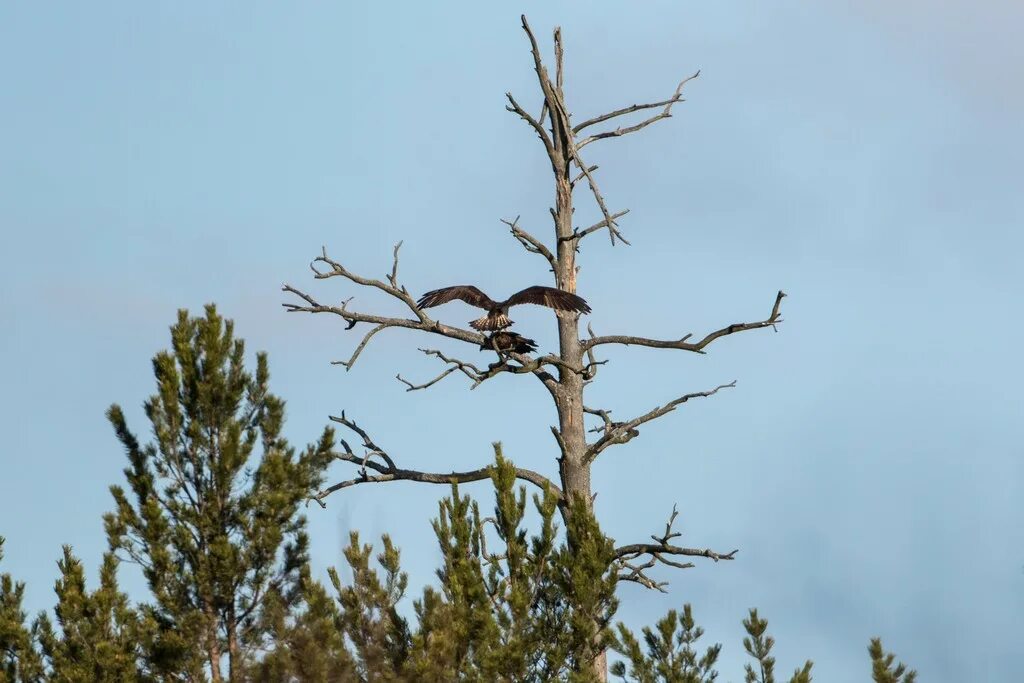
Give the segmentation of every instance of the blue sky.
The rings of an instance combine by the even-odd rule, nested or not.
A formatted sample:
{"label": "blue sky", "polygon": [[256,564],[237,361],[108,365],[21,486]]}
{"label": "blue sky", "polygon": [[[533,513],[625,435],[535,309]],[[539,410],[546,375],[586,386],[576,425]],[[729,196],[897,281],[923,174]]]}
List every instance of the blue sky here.
{"label": "blue sky", "polygon": [[[149,358],[166,344],[176,309],[216,301],[254,350],[269,351],[276,392],[288,400],[290,438],[305,444],[343,407],[401,462],[431,470],[480,465],[497,439],[517,463],[554,475],[553,411],[540,385],[525,377],[501,377],[472,392],[454,377],[426,392],[405,393],[393,374],[425,379],[438,368],[415,350],[425,341],[397,330],[377,338],[350,373],[328,363],[347,356],[359,338],[334,319],[284,314],[280,286],[286,280],[332,302],[356,294],[359,306],[389,308],[392,304],[337,282],[311,283],[307,264],[322,246],[358,273],[383,275],[394,243],[404,239],[401,279],[414,293],[463,280],[496,294],[547,280],[542,261],[521,251],[498,220],[522,215],[523,226],[545,235],[552,190],[541,147],[526,127],[504,110],[503,92],[537,104],[536,84],[518,16],[524,10],[544,42],[557,24],[566,35],[568,100],[577,117],[668,95],[681,77],[701,68],[674,117],[636,136],[593,146],[590,154],[611,207],[633,210],[622,224],[632,248],[591,239],[582,254],[579,290],[592,304],[595,331],[670,337],[766,316],[777,288],[787,290],[784,326],[720,340],[708,356],[614,348],[588,400],[625,418],[678,396],[737,379],[737,387],[652,423],[631,445],[607,450],[594,469],[598,511],[613,538],[632,543],[657,530],[676,502],[685,544],[741,550],[737,561],[661,575],[672,582],[668,597],[624,585],[620,617],[636,627],[689,600],[711,639],[724,642],[723,676],[740,677],[742,618],[752,605],[769,618],[783,672],[812,657],[822,681],[867,681],[866,641],[877,634],[928,681],[1012,680],[1024,602],[1024,440],[1019,361],[1024,145],[1024,50],[1016,33],[1024,18],[1019,2],[697,3],[550,3],[306,3],[6,3],[0,10],[0,216],[5,258],[0,274],[0,433],[4,433],[0,533],[8,538],[3,569],[28,582],[29,610],[50,607],[60,544],[71,543],[94,577],[105,545],[100,519],[125,460],[102,414],[111,402],[124,404],[134,430],[147,433],[140,406],[153,387]],[[350,489],[309,514],[317,570],[337,562],[348,530],[395,536],[416,588],[431,580],[438,556],[429,527],[442,489],[398,484]],[[519,313],[519,329],[551,350],[556,341],[553,319],[539,310]],[[438,315],[460,325],[474,314],[455,304]],[[586,226],[596,211],[583,195],[576,216]],[[126,569],[124,583],[141,596],[139,578]]]}

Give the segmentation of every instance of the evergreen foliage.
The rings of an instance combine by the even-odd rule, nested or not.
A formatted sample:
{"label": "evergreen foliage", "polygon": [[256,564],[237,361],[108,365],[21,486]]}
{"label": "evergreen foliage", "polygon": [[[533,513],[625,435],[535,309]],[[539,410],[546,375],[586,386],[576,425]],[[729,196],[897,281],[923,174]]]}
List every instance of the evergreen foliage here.
{"label": "evergreen foliage", "polygon": [[144,613],[151,639],[147,642],[149,663],[156,671],[196,677],[205,666],[214,681],[222,680],[222,658],[227,660],[228,676],[243,670],[266,641],[270,621],[263,616],[264,608],[296,607],[301,597],[301,573],[307,561],[307,540],[298,506],[321,483],[323,470],[330,461],[333,435],[330,429],[298,456],[281,435],[285,403],[268,391],[269,374],[266,354],[258,354],[255,376],[244,367],[244,341],[234,338],[232,321],[225,321],[210,304],[203,317],[191,318],[183,309],[171,330],[172,350],[158,353],[152,362],[158,390],[144,405],[156,442],[142,446],[128,427],[121,407],[113,404],[107,415],[131,462],[125,473],[134,501],[121,486],[111,487],[117,510],[104,518],[111,548],[141,565],[155,602]]}
{"label": "evergreen foliage", "polygon": [[[722,645],[699,646],[703,634],[689,605],[671,611],[638,638],[623,624],[609,628],[616,611],[617,567],[613,543],[601,531],[586,499],[576,495],[561,500],[549,489],[532,497],[533,535],[527,529],[528,500],[515,469],[495,443],[496,460],[490,471],[496,503],[489,516],[453,482],[450,496],[442,500],[433,527],[442,554],[437,583],[413,602],[414,622],[402,615],[408,585],[399,550],[385,534],[378,554],[353,531],[343,553],[351,580],[329,571],[333,592],[311,577],[300,503],[321,484],[323,471],[332,458],[333,434],[326,429],[319,441],[297,454],[281,436],[285,403],[269,393],[266,356],[259,354],[254,375],[244,370],[244,344],[233,337],[233,326],[209,306],[201,319],[181,311],[172,331],[172,349],[153,358],[158,392],[144,404],[155,442],[141,446],[116,404],[107,414],[129,456],[128,489],[112,487],[117,509],[104,519],[111,551],[104,556],[96,591],[87,590],[82,563],[65,546],[56,587],[55,624],[43,613],[29,629],[22,606],[24,585],[0,575],[0,683],[243,680],[264,683],[406,682],[590,682],[600,680],[604,653],[610,649],[624,658],[611,666],[612,674],[639,683],[712,683]],[[746,666],[746,683],[775,683],[775,662],[766,621],[751,609],[743,645],[755,663]],[[133,607],[117,584],[118,553],[141,566],[153,600]],[[916,677],[874,638],[869,648],[876,683],[912,683]],[[788,683],[811,683],[809,660]]]}
{"label": "evergreen foliage", "polygon": [[353,575],[353,583],[344,587],[337,572],[333,568],[328,572],[340,606],[339,627],[352,644],[357,658],[356,670],[362,680],[399,680],[395,677],[404,670],[410,647],[410,634],[407,623],[398,613],[398,603],[404,597],[408,577],[399,569],[399,553],[386,534],[383,538],[384,551],[375,558],[385,573],[383,582],[370,564],[372,545],[360,545],[358,533],[352,532],[349,546],[343,551]]}
{"label": "evergreen foliage", "polygon": [[141,654],[139,644],[140,626],[138,616],[129,603],[127,596],[119,590],[117,582],[117,561],[112,553],[105,554],[100,572],[100,587],[92,593],[87,591],[82,563],[73,554],[70,546],[64,546],[62,559],[58,563],[61,575],[54,586],[58,600],[55,610],[59,633],[44,612],[37,621],[37,630],[41,648],[46,660],[49,680],[77,683],[118,683],[124,681],[147,680],[138,666]]}
{"label": "evergreen foliage", "polygon": [[[639,683],[654,683],[660,681],[675,683],[710,683],[716,680],[717,672],[713,669],[721,650],[721,644],[711,645],[699,658],[695,645],[704,633],[703,629],[696,625],[690,604],[685,604],[681,615],[671,609],[665,617],[657,622],[655,628],[644,627],[642,631],[646,648],[646,653],[641,647],[637,637],[622,623],[618,623],[618,640],[613,647],[629,661],[628,676]],[[612,674],[627,680],[627,668],[625,662],[617,662],[611,668]]]}
{"label": "evergreen foliage", "polygon": [[868,648],[869,654],[872,660],[872,670],[874,683],[915,683],[917,676],[916,671],[910,670],[902,663],[895,663],[895,654],[885,653],[880,638],[872,638]]}
{"label": "evergreen foliage", "polygon": [[[764,619],[760,619],[756,609],[750,609],[749,618],[744,620],[743,624],[748,634],[743,641],[744,647],[749,655],[756,660],[757,668],[748,663],[745,667],[746,674],[745,683],[775,683],[774,672],[775,659],[770,654],[775,642],[773,637],[766,635],[768,622]],[[811,675],[812,663],[809,659],[802,668],[796,670],[788,683],[811,683]]]}
{"label": "evergreen foliage", "polygon": [[614,612],[614,575],[611,570],[611,542],[602,535],[587,507],[575,504],[563,544],[556,546],[557,529],[554,522],[557,502],[552,493],[532,500],[540,521],[540,532],[530,537],[523,527],[527,504],[525,489],[515,489],[514,469],[497,448],[497,462],[492,471],[496,502],[493,516],[482,517],[479,506],[453,484],[451,496],[439,502],[439,514],[433,525],[442,555],[438,590],[429,586],[414,604],[417,624],[413,630],[396,609],[406,590],[407,580],[399,565],[400,555],[388,536],[383,537],[383,550],[371,566],[372,549],[353,532],[344,554],[352,575],[351,584],[343,584],[337,571],[330,572],[340,607],[339,624],[355,655],[358,681],[506,681],[593,680],[592,661],[609,641],[607,629],[597,631],[581,626],[595,622],[606,625]]}
{"label": "evergreen foliage", "polygon": [[[717,679],[718,673],[714,668],[722,648],[721,644],[710,645],[699,658],[695,645],[705,632],[695,623],[690,604],[685,604],[681,615],[672,610],[651,629],[646,627],[642,629],[646,651],[635,636],[623,623],[618,625],[619,637],[614,647],[627,661],[616,662],[611,669],[612,674],[639,683],[711,683]],[[756,661],[756,666],[745,664],[745,683],[775,683],[774,670],[775,660],[770,654],[775,640],[766,634],[768,621],[759,618],[756,609],[750,609],[749,618],[742,621],[748,635],[743,642],[746,652]],[[802,668],[796,670],[788,683],[811,683],[812,662],[808,660]]]}
{"label": "evergreen foliage", "polygon": [[264,608],[267,638],[272,647],[264,657],[250,665],[245,679],[257,683],[329,683],[359,680],[354,659],[348,651],[337,605],[322,584],[309,577],[308,569],[304,569],[301,582],[303,608],[297,614],[284,600],[273,598]]}
{"label": "evergreen foliage", "polygon": [[[25,584],[20,582],[15,582],[9,574],[3,572],[0,576],[0,683],[32,683],[41,679],[42,673],[42,660],[34,646],[32,634],[26,624],[27,615],[22,608]],[[3,547],[5,539],[0,535],[0,562],[3,558]]]}

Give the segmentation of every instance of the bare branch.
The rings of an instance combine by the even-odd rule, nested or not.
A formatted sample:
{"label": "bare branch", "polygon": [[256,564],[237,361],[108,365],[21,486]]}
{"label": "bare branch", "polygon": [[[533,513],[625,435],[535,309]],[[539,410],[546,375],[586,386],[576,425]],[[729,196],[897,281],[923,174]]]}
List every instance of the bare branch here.
{"label": "bare branch", "polygon": [[584,413],[590,414],[601,417],[604,423],[604,427],[596,427],[588,431],[591,432],[599,432],[603,431],[607,433],[611,432],[616,425],[611,419],[610,415],[611,411],[602,409],[595,409],[584,406],[583,409]]}
{"label": "bare branch", "polygon": [[[340,306],[330,306],[321,304],[310,295],[286,283],[281,290],[294,294],[305,301],[310,305],[287,303],[281,304],[288,312],[327,313],[338,315],[349,323],[347,330],[362,322],[372,323],[388,328],[395,327],[423,331],[477,345],[483,342],[484,338],[481,334],[460,328],[444,325],[431,319],[419,311],[420,320],[398,318],[368,314],[350,310],[347,305],[351,299],[343,301]],[[351,364],[355,359],[345,362]]]}
{"label": "bare branch", "polygon": [[393,250],[393,267],[388,279],[392,287],[398,289],[399,287],[397,281],[398,263],[399,251],[404,241],[399,241],[395,246]]}
{"label": "bare branch", "polygon": [[[581,179],[585,177],[584,173],[581,170],[570,182],[570,186],[574,188],[577,182]],[[587,168],[587,172],[588,171],[592,173],[600,168],[596,164]]]}
{"label": "bare branch", "polygon": [[[615,221],[615,217],[610,212],[592,174],[574,147],[573,156],[575,161],[588,182],[589,187],[597,202],[601,211],[604,216],[603,227],[607,227],[612,245],[614,245],[617,238],[625,244],[631,245],[622,235],[617,228]],[[623,216],[625,212],[618,214]]]}
{"label": "bare branch", "polygon": [[592,338],[581,342],[583,349],[587,350],[599,345],[606,344],[636,345],[654,348],[677,349],[700,353],[704,353],[703,349],[716,339],[742,331],[772,327],[784,321],[780,316],[781,301],[786,295],[781,289],[778,293],[770,316],[766,320],[749,323],[736,323],[710,333],[698,342],[693,343],[686,341],[694,335],[688,334],[678,340],[658,340],[626,335],[612,335]]}
{"label": "bare branch", "polygon": [[[391,459],[369,436],[366,431],[359,427],[355,421],[346,417],[345,411],[342,411],[341,416],[330,416],[330,420],[341,424],[357,434],[362,438],[364,447],[371,453],[378,455],[384,459],[389,469],[393,469],[395,465]],[[352,454],[352,452],[345,441],[342,438],[341,443],[345,448],[347,453]]]}
{"label": "bare branch", "polygon": [[[543,369],[544,365],[563,362],[556,357],[549,356],[533,359],[526,355],[507,351],[499,351],[498,354],[502,360],[488,365],[486,369],[481,369],[472,363],[448,356],[439,350],[419,348],[420,351],[429,356],[434,356],[450,366],[434,378],[421,384],[415,384],[405,379],[400,374],[395,377],[407,387],[406,391],[422,390],[428,388],[456,371],[460,372],[472,381],[471,390],[475,389],[483,382],[502,373],[517,374],[533,374],[552,392],[556,384],[554,377]],[[517,361],[519,365],[510,365],[509,360]]]}
{"label": "bare branch", "polygon": [[540,122],[528,114],[518,103],[510,92],[506,92],[506,97],[510,104],[506,106],[506,110],[517,114],[531,126],[541,139],[550,157],[554,155],[554,147],[550,137],[543,127]]}
{"label": "bare branch", "polygon": [[[619,233],[615,221],[615,217],[611,214],[599,189],[593,174],[578,152],[579,148],[576,144],[571,132],[567,133],[567,144],[569,148],[570,157],[579,169],[581,174],[587,179],[589,187],[604,217],[605,226],[608,230],[611,243],[614,247],[616,237],[627,245],[631,244]],[[561,120],[561,126],[567,131],[571,131],[571,127],[568,110],[559,92],[557,98],[552,104],[552,117],[557,113]]]}
{"label": "bare branch", "polygon": [[[707,548],[703,549],[681,547],[668,544],[655,543],[655,544],[642,543],[623,546],[616,549],[616,555],[620,558],[638,557],[643,554],[668,555],[673,555],[693,557],[705,557],[716,562],[734,560],[738,549],[725,553],[717,552]],[[691,563],[680,564],[658,557],[659,562],[679,568],[689,568],[695,565]]]}
{"label": "bare branch", "polygon": [[556,62],[556,87],[560,95],[563,95],[564,73],[564,52],[560,27],[554,28],[553,40],[555,48]]}
{"label": "bare branch", "polygon": [[408,386],[407,391],[412,391],[426,389],[456,371],[462,372],[465,376],[474,381],[474,388],[482,381],[481,377],[483,372],[473,364],[445,356],[441,351],[437,350],[420,348],[419,350],[427,355],[434,356],[438,358],[449,365],[449,367],[433,379],[422,384],[416,385],[402,378],[400,374],[396,375],[396,379]]}
{"label": "bare branch", "polygon": [[[594,380],[596,377],[598,366],[608,363],[607,359],[602,361],[597,361],[593,348],[586,348],[585,353],[588,360],[588,364],[585,369],[584,378],[584,383],[587,384]],[[588,322],[587,327],[588,334],[592,340],[595,336],[590,322]]]}
{"label": "bare branch", "polygon": [[364,337],[351,356],[348,361],[332,361],[332,364],[344,366],[349,371],[369,341],[374,335],[390,326],[382,323],[371,329]]}
{"label": "bare branch", "polygon": [[[383,281],[359,276],[349,271],[340,263],[327,256],[326,248],[322,248],[321,256],[315,258],[310,267],[314,273],[316,279],[327,279],[333,277],[343,277],[357,284],[378,289],[402,301],[421,321],[427,318],[417,306],[415,301],[403,287],[398,287],[397,283],[393,285]],[[401,246],[401,241],[394,247],[393,256],[394,260],[392,274],[397,278],[398,251]],[[330,271],[321,271],[316,268],[315,263],[322,263],[331,267]]]}
{"label": "bare branch", "polygon": [[[669,582],[656,582],[647,575],[645,571],[659,564],[681,569],[691,568],[695,566],[692,562],[677,562],[668,556],[705,557],[717,562],[721,560],[734,560],[738,548],[728,553],[721,553],[708,549],[685,548],[673,545],[669,541],[680,536],[681,532],[673,532],[672,528],[678,515],[677,507],[673,505],[673,510],[666,524],[664,533],[660,536],[652,535],[653,543],[630,544],[616,548],[615,552],[616,562],[623,571],[618,576],[618,581],[629,581],[641,584],[648,588],[665,592],[664,587]],[[646,555],[646,561],[636,562]]]}
{"label": "bare branch", "polygon": [[[345,300],[338,306],[322,305],[310,295],[286,284],[281,288],[305,301],[308,305],[288,303],[281,304],[290,312],[332,313],[341,317],[348,322],[348,330],[360,322],[374,323],[375,327],[366,334],[348,361],[334,361],[348,369],[352,367],[372,337],[383,330],[392,327],[418,330],[466,342],[478,347],[486,341],[486,337],[479,333],[444,325],[429,318],[416,304],[405,288],[397,285],[397,247],[395,248],[396,261],[392,271],[396,278],[396,285],[357,276],[324,255],[315,260],[332,264],[332,271],[324,272],[313,269],[318,280],[339,275],[361,285],[382,290],[406,303],[417,315],[418,320],[397,318],[367,314],[349,310],[348,305],[351,299]],[[557,381],[543,366],[564,364],[557,356],[549,355],[536,359],[521,354],[507,353],[503,355],[521,364],[512,366],[506,362],[493,364],[486,370],[481,370],[466,362],[448,358],[439,352],[419,349],[429,355],[434,355],[451,364],[472,380],[474,388],[487,379],[503,372],[514,374],[534,374],[549,391],[554,391]],[[445,372],[427,383],[416,385],[398,375],[397,379],[406,385],[409,391],[427,388],[452,372]]]}
{"label": "bare branch", "polygon": [[[584,237],[598,230],[609,226],[609,218],[613,221],[629,213],[629,209],[626,209],[613,214],[608,218],[602,219],[602,220],[581,231],[577,230],[568,239],[573,239],[580,240]],[[622,239],[621,234],[615,233],[618,234],[619,239]]]}
{"label": "bare branch", "polygon": [[667,100],[660,102],[632,106],[621,109],[587,120],[573,128],[573,133],[577,134],[585,128],[619,116],[646,109],[654,108],[664,105],[664,109],[658,114],[637,124],[624,128],[619,128],[590,136],[577,143],[576,148],[581,149],[592,142],[612,137],[617,137],[638,131],[662,119],[671,117],[672,106],[683,99],[681,95],[683,88],[687,82],[700,76],[700,71],[699,71],[681,81],[672,97]]}
{"label": "bare branch", "polygon": [[557,100],[557,91],[552,84],[542,61],[539,48],[538,43],[529,25],[525,15],[521,15],[521,24],[531,44],[531,52],[539,82],[549,107]]}
{"label": "bare branch", "polygon": [[[638,426],[658,418],[675,410],[675,408],[693,398],[706,397],[712,396],[722,389],[735,387],[736,381],[721,385],[711,390],[700,392],[689,393],[627,422],[611,422],[606,426],[604,435],[588,447],[584,460],[591,463],[604,449],[611,445],[626,443],[639,435]],[[592,411],[593,414],[601,414],[597,411]]]}
{"label": "bare branch", "polygon": [[[490,478],[494,465],[468,471],[430,472],[398,468],[391,457],[376,445],[364,430],[342,412],[341,417],[331,416],[331,420],[346,426],[360,436],[368,452],[362,456],[355,454],[345,441],[340,440],[345,450],[335,454],[338,459],[358,465],[360,469],[358,477],[333,484],[314,494],[310,499],[323,507],[327,507],[323,500],[333,492],[363,483],[379,483],[391,481],[409,481],[436,484],[464,483],[484,480]],[[549,490],[561,500],[564,494],[552,481],[535,471],[522,468],[515,468],[516,478],[533,484],[544,491]],[[385,463],[379,463],[370,458],[375,456],[380,457]],[[376,473],[371,475],[370,470]]]}
{"label": "bare branch", "polygon": [[[366,334],[348,361],[335,361],[350,370],[372,337],[387,328],[403,328],[431,333],[479,346],[486,338],[478,332],[445,325],[433,320],[420,309],[406,288],[398,283],[398,255],[402,242],[394,247],[392,268],[385,281],[360,276],[346,269],[343,265],[327,256],[326,250],[309,265],[317,280],[335,277],[341,277],[361,286],[379,290],[400,301],[415,315],[415,319],[384,316],[359,312],[349,308],[351,297],[334,306],[322,304],[311,295],[288,284],[283,285],[282,290],[294,295],[303,301],[305,305],[297,303],[282,303],[287,312],[330,313],[337,315],[348,323],[347,329],[352,329],[356,324],[364,322],[374,324],[374,328]],[[330,269],[319,269],[316,264],[326,264]]]}
{"label": "bare branch", "polygon": [[406,391],[422,390],[430,387],[454,372],[460,369],[458,366],[451,366],[432,379],[422,384],[415,384],[403,378],[400,373],[395,376],[397,380],[408,386]]}
{"label": "bare branch", "polygon": [[[363,483],[380,483],[392,481],[409,481],[436,484],[466,483],[489,479],[495,466],[487,466],[476,470],[456,472],[436,473],[396,468],[379,475],[371,475],[365,472],[356,478],[336,483],[318,492],[310,499],[325,507],[323,499],[336,491]],[[516,468],[516,478],[529,482],[544,490],[548,488],[561,499],[561,490],[550,480],[536,472],[522,468]]]}
{"label": "bare branch", "polygon": [[[529,39],[536,72],[551,119],[553,140],[545,135],[543,138],[556,175],[568,171],[564,166],[565,161],[570,160],[578,166],[582,175],[586,177],[591,191],[606,221],[610,239],[613,246],[617,238],[627,245],[630,243],[622,237],[599,189],[590,168],[579,155],[570,120],[570,115],[566,106],[561,86],[562,82],[562,49],[560,32],[556,30],[555,41],[556,59],[557,65],[556,84],[552,84],[542,60],[537,41],[524,15],[521,15],[522,26]],[[531,117],[508,95],[513,110],[529,122],[537,130],[543,132],[541,124]],[[561,160],[555,153],[560,150],[568,154]],[[564,132],[561,137],[559,131]]]}
{"label": "bare branch", "polygon": [[683,101],[685,101],[680,95],[676,94],[666,100],[657,102],[641,104],[636,104],[607,113],[587,120],[573,127],[573,132],[578,134],[587,127],[603,122],[615,117],[647,109],[661,107]]}
{"label": "bare branch", "polygon": [[557,259],[547,246],[540,240],[518,226],[519,216],[514,220],[510,221],[501,218],[501,222],[509,227],[512,234],[528,252],[542,255],[547,261],[553,272],[557,267]]}

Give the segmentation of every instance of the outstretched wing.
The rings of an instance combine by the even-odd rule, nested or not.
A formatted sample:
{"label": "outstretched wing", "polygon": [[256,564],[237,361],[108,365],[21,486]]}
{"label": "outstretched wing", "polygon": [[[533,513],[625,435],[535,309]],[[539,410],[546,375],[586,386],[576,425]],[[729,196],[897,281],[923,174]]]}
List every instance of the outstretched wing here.
{"label": "outstretched wing", "polygon": [[440,305],[458,299],[477,307],[489,310],[497,304],[476,287],[469,285],[458,285],[430,291],[424,294],[417,303],[418,308],[426,308]]}
{"label": "outstretched wing", "polygon": [[534,286],[525,289],[511,296],[504,304],[510,306],[527,303],[546,306],[556,310],[588,313],[592,310],[584,299],[574,294],[555,288],[543,286]]}

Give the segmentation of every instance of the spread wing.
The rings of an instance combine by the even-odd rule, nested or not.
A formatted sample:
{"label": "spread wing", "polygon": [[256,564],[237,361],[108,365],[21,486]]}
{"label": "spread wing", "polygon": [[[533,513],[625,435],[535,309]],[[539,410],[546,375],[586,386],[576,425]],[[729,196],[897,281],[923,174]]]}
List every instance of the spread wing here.
{"label": "spread wing", "polygon": [[555,288],[543,286],[534,286],[525,289],[511,296],[504,304],[510,306],[527,303],[545,306],[556,310],[588,313],[592,310],[584,299],[574,294]]}
{"label": "spread wing", "polygon": [[418,308],[426,308],[440,305],[458,299],[474,306],[489,310],[497,304],[476,287],[469,285],[458,285],[430,291],[424,294],[417,303]]}

